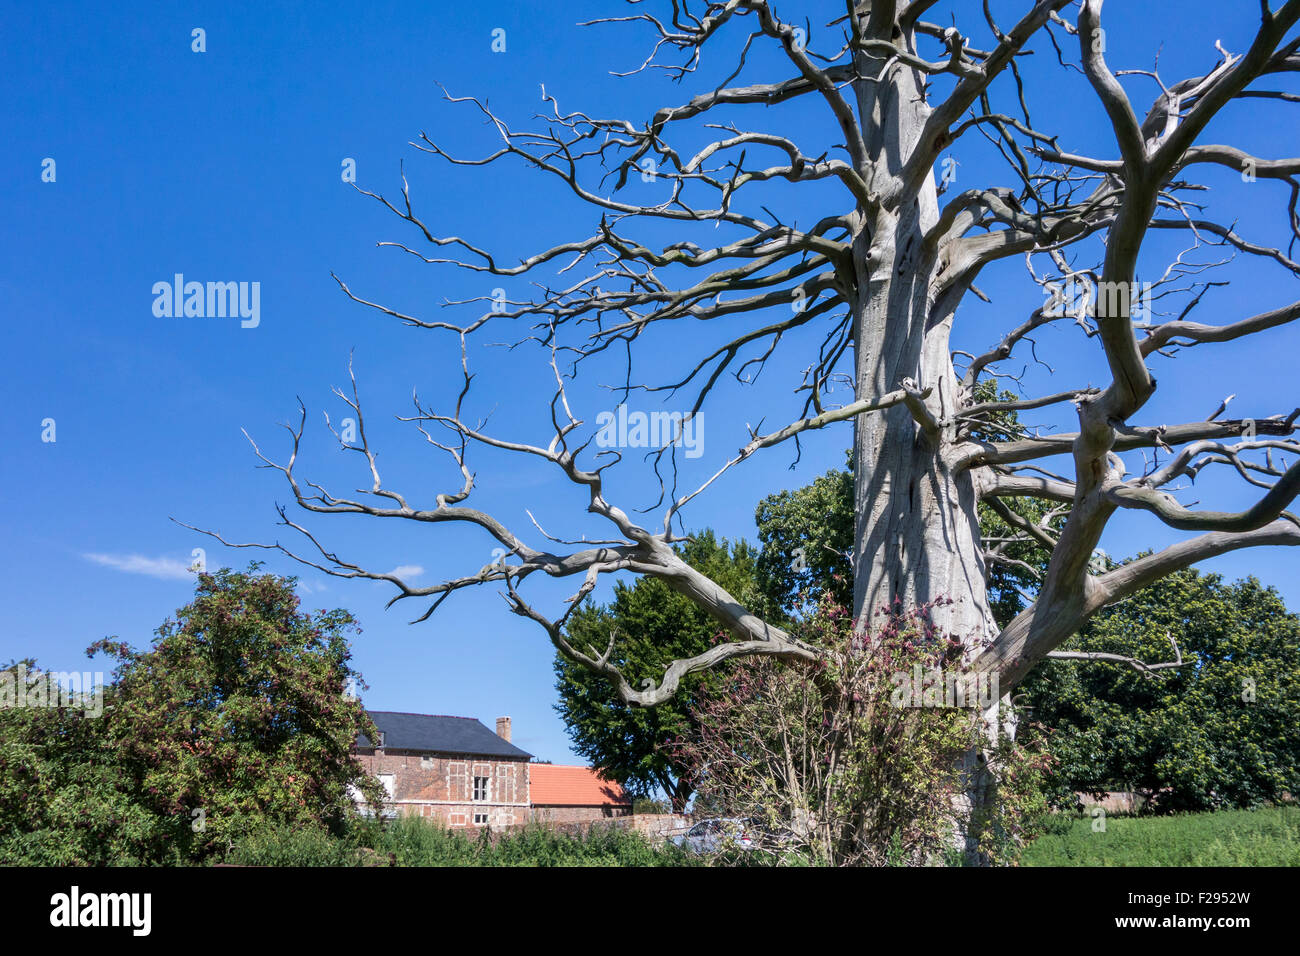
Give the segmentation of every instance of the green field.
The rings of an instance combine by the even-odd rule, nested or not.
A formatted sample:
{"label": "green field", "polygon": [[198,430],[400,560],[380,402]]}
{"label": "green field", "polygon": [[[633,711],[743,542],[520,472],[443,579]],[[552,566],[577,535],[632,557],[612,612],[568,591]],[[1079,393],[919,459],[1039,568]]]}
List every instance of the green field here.
{"label": "green field", "polygon": [[1025,849],[1019,861],[1026,866],[1300,866],[1300,807],[1288,806],[1263,809],[1184,814],[1161,817],[1106,817],[1104,832],[1096,832],[1091,817],[1061,817],[1049,824],[1048,831]]}

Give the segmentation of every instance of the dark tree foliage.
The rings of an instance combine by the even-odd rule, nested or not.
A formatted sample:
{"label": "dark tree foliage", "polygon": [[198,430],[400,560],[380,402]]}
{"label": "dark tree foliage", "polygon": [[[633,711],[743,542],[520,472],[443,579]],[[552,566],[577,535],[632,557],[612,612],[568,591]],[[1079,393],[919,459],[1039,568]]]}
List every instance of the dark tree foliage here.
{"label": "dark tree foliage", "polygon": [[818,602],[824,595],[840,605],[851,605],[853,585],[851,567],[854,521],[852,506],[853,478],[851,470],[834,469],[800,488],[769,495],[760,502],[755,513],[761,550],[756,569],[760,587],[768,598],[788,614],[794,614],[808,602]]}
{"label": "dark tree foliage", "polygon": [[1251,578],[1228,584],[1219,575],[1183,570],[1099,613],[1063,650],[1115,652],[1149,662],[1171,659],[1173,638],[1187,663],[1148,675],[1127,665],[1094,661],[1049,660],[1026,680],[1020,700],[1029,707],[1032,720],[1053,729],[1050,748],[1058,759],[1055,801],[1069,806],[1076,791],[1132,790],[1147,796],[1149,810],[1164,811],[1249,807],[1300,793],[1300,618],[1288,611],[1276,591]]}

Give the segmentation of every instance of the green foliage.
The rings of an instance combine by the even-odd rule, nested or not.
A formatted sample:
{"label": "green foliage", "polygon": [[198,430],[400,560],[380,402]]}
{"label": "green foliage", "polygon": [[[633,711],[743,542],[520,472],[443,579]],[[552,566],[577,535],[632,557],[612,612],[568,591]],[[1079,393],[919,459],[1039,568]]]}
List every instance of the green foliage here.
{"label": "green foliage", "polygon": [[[559,654],[554,663],[560,703],[555,707],[567,725],[575,750],[639,797],[661,788],[680,811],[694,790],[694,782],[664,745],[693,732],[690,704],[703,685],[717,677],[714,673],[688,676],[674,699],[649,710],[625,707],[607,681]],[[661,679],[664,667],[675,658],[696,655],[718,640],[719,624],[689,598],[672,591],[660,578],[641,578],[633,587],[619,581],[610,606],[584,606],[575,612],[568,627],[568,639],[576,646],[604,650],[613,631],[618,635],[612,660],[621,667],[634,687],[644,678]],[[743,541],[730,543],[705,530],[677,549],[683,560],[708,575],[744,602],[760,601],[754,581],[755,549]]]}
{"label": "green foliage", "polygon": [[238,842],[229,853],[224,862],[243,866],[346,867],[365,865],[368,856],[385,863],[389,862],[373,853],[368,853],[351,841],[343,838],[322,827],[265,824],[250,829],[240,836]]}
{"label": "green foliage", "polygon": [[1300,792],[1300,618],[1288,612],[1278,594],[1252,578],[1226,585],[1219,576],[1185,569],[1097,614],[1066,649],[1117,653],[1148,662],[1168,661],[1174,656],[1169,636],[1178,642],[1186,664],[1147,675],[1121,663],[1046,661],[1021,685],[1032,719],[1054,729],[1051,748],[1059,760],[1053,797],[1058,806],[1072,806],[1074,791],[1135,790],[1148,798],[1147,809],[1162,811],[1249,807]]}
{"label": "green foliage", "polygon": [[1170,815],[1165,817],[1107,817],[1104,832],[1094,828],[1094,819],[1062,815],[1057,825],[1029,845],[1020,857],[1022,866],[1149,866],[1172,867],[1203,866],[1300,866],[1300,807],[1284,806],[1270,808]]}
{"label": "green foliage", "polygon": [[597,866],[621,867],[676,866],[699,864],[700,860],[669,844],[655,847],[639,834],[597,824],[581,835],[572,835],[534,824],[496,837],[483,830],[476,839],[420,817],[411,816],[384,823],[361,821],[342,837],[319,828],[305,830],[283,825],[262,827],[245,835],[227,856],[226,862],[248,865],[285,866],[408,866],[473,867],[519,866],[536,867]]}
{"label": "green foliage", "polygon": [[[1035,542],[1020,541],[1004,542],[998,540],[1022,533],[1019,528],[1013,528],[1007,519],[988,504],[981,502],[977,509],[981,536],[990,552],[999,555],[988,559],[987,594],[993,618],[999,627],[1006,627],[1027,605],[1024,594],[1034,594],[1047,570],[1050,553]],[[1032,497],[1018,497],[1003,500],[999,503],[1014,516],[1034,524],[1044,524],[1056,534],[1065,520],[1066,512],[1052,513],[1059,506],[1052,502]]]}
{"label": "green foliage", "polygon": [[[175,830],[142,807],[115,761],[115,747],[105,719],[69,707],[0,707],[0,863],[10,865],[70,866],[75,865],[132,865],[169,858],[168,849]],[[35,686],[35,660],[26,660],[27,686]],[[22,673],[16,663],[6,669],[15,680]]]}
{"label": "green foliage", "polygon": [[342,833],[354,812],[348,788],[355,785],[374,803],[382,802],[382,790],[350,751],[358,734],[375,732],[359,701],[344,692],[354,674],[345,634],[356,626],[346,611],[300,613],[293,579],[256,574],[256,564],[246,574],[227,570],[199,576],[195,599],[159,628],[151,650],[138,653],[113,638],[95,643],[86,653],[105,652],[119,661],[98,719],[69,709],[24,707],[0,710],[0,859],[54,864],[113,864],[200,861],[234,843],[241,835],[267,823]]}
{"label": "green foliage", "polygon": [[756,507],[756,520],[762,549],[755,568],[758,584],[769,603],[792,615],[805,605],[827,598],[843,606],[852,606],[853,576],[848,556],[852,552],[854,541],[853,476],[851,471],[834,469],[801,488],[766,496]]}
{"label": "green foliage", "polygon": [[638,797],[633,800],[632,811],[634,815],[645,815],[668,814],[673,812],[671,804],[666,800]]}

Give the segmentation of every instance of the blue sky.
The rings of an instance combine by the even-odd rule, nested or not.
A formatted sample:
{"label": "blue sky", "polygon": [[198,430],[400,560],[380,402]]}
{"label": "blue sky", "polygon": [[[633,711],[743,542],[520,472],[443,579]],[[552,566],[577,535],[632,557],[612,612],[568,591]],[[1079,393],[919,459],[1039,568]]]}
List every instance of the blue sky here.
{"label": "blue sky", "polygon": [[[473,106],[443,102],[440,88],[485,99],[518,130],[542,107],[541,84],[567,109],[643,121],[660,105],[682,101],[731,69],[725,58],[706,59],[699,82],[609,76],[642,62],[650,35],[633,25],[578,28],[580,19],[628,12],[619,3],[562,4],[134,4],[129,11],[92,3],[6,4],[0,82],[8,119],[0,151],[5,256],[0,261],[0,293],[11,362],[4,383],[0,583],[6,615],[0,631],[0,660],[30,655],[56,670],[84,667],[83,647],[110,633],[143,647],[158,624],[189,598],[191,548],[206,547],[209,563],[242,565],[252,554],[227,551],[170,521],[172,517],[245,541],[277,538],[274,504],[289,497],[277,474],[258,468],[241,428],[278,459],[300,395],[310,410],[303,473],[343,493],[367,483],[360,457],[339,452],[322,423],[347,414],[329,390],[346,384],[351,353],[386,483],[422,501],[458,485],[457,473],[392,416],[409,413],[412,389],[443,410],[459,391],[459,352],[446,334],[408,328],[346,299],[329,274],[335,271],[356,294],[428,318],[461,318],[438,302],[488,294],[499,281],[426,264],[376,242],[419,238],[388,212],[341,181],[341,162],[355,159],[359,185],[397,199],[403,160],[417,211],[438,233],[460,235],[509,259],[590,234],[596,218],[545,177],[516,163],[461,170],[407,145],[422,130],[460,156],[484,156],[495,142]],[[365,702],[374,708],[514,719],[516,742],[543,759],[570,760],[565,729],[555,714],[550,645],[538,627],[511,615],[491,588],[454,597],[427,623],[408,626],[421,607],[382,608],[390,593],[383,584],[343,581],[302,571],[305,605],[350,608],[363,623],[354,658],[371,687]],[[1296,327],[1247,341],[1193,350],[1154,369],[1161,384],[1141,423],[1199,420],[1233,392],[1232,415],[1262,417],[1296,406]],[[1112,68],[1150,68],[1157,52],[1166,80],[1204,71],[1215,61],[1214,40],[1243,51],[1247,29],[1217,3],[1113,3],[1104,12]],[[330,547],[377,570],[420,567],[423,584],[488,564],[494,544],[479,534],[343,518],[312,523]],[[751,538],[756,500],[842,464],[849,431],[814,436],[795,470],[784,450],[750,462],[687,513],[688,525]],[[560,537],[596,532],[577,493],[536,465],[487,454],[475,458],[480,504],[530,531],[523,508]],[[536,440],[544,433],[548,373],[536,348],[477,354],[474,406],[505,437]],[[707,410],[704,457],[687,469],[710,470],[744,441],[744,424],[787,419],[810,337],[795,337],[754,388],[727,387]],[[1075,151],[1115,155],[1097,104],[1079,77],[1063,75],[1045,41],[1025,74],[1034,117]],[[260,282],[260,321],[154,316],[152,285],[179,272],[191,280]],[[980,351],[1040,301],[1018,262],[980,281],[995,302],[963,307],[954,346]],[[1210,209],[1261,241],[1284,242],[1285,192],[1226,173],[1211,178]],[[1295,281],[1278,268],[1237,261],[1222,273],[1233,285],[1209,293],[1199,318],[1225,322],[1295,300]],[[1295,155],[1295,119],[1276,105],[1231,107],[1208,136],[1269,157]],[[1056,371],[1029,368],[1030,392],[1105,382],[1100,348],[1065,329],[1045,332],[1038,349]],[[1207,565],[1230,576],[1255,574],[1300,607],[1300,553],[1284,549],[1235,553]],[[813,156],[836,140],[819,105],[807,101],[737,116],[794,135]],[[651,378],[681,373],[683,359],[711,340],[706,333],[675,331],[650,337],[636,369]],[[797,221],[812,222],[841,199],[831,189],[772,188],[770,203]],[[1176,539],[1149,521],[1115,522],[1102,545],[1117,557]],[[956,151],[958,182],[1010,183],[1008,175],[974,139]],[[628,508],[652,504],[655,490],[631,465],[611,490]],[[1252,497],[1231,481],[1206,480],[1197,490],[1215,508],[1242,508]],[[607,391],[583,381],[583,418],[614,404]],[[786,76],[787,69],[759,50],[747,77]],[[1148,245],[1153,270],[1185,244],[1163,236]],[[571,589],[546,584],[531,591],[548,611]],[[1125,80],[1140,107],[1155,95],[1150,79]],[[840,11],[812,17],[811,43],[837,47],[819,26]],[[648,245],[710,235],[641,232]],[[190,50],[193,28],[206,30],[206,53]],[[56,182],[41,182],[44,158],[56,160]],[[495,28],[506,30],[506,53],[490,50]],[[41,441],[44,419],[55,419],[57,441]],[[271,569],[294,573],[293,562],[269,555]],[[649,197],[656,186],[633,182],[628,195]],[[1068,429],[1069,421],[1044,416],[1033,421]],[[1005,21],[1022,5],[994,4]]]}

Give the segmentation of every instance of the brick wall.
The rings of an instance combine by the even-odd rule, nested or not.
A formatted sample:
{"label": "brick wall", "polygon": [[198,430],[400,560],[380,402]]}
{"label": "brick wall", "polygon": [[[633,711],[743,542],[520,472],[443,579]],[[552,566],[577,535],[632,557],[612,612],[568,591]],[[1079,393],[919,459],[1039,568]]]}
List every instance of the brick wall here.
{"label": "brick wall", "polygon": [[573,807],[532,807],[531,818],[534,822],[551,824],[568,823],[581,823],[623,817],[631,815],[631,807],[607,805],[602,807],[585,806]]}
{"label": "brick wall", "polygon": [[[388,807],[403,815],[415,815],[440,819],[450,827],[476,827],[475,815],[486,815],[486,825],[501,827],[522,824],[529,820],[527,761],[459,756],[440,756],[417,752],[378,749],[360,751],[357,755],[369,774],[376,776],[392,775],[393,791]],[[474,781],[475,777],[487,777],[486,800],[474,801]]]}

